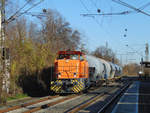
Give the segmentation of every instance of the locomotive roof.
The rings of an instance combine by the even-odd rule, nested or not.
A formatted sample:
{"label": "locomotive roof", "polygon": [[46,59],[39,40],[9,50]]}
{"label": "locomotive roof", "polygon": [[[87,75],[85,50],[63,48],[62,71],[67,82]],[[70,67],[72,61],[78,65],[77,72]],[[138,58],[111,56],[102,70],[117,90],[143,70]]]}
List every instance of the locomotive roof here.
{"label": "locomotive roof", "polygon": [[79,51],[59,51],[58,54],[76,54],[83,55],[83,52]]}

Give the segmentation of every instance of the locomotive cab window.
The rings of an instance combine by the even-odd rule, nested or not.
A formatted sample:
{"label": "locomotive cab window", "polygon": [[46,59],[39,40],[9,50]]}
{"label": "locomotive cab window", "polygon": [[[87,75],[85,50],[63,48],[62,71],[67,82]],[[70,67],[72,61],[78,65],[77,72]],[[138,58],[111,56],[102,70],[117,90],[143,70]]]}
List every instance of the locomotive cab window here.
{"label": "locomotive cab window", "polygon": [[75,55],[70,55],[70,59],[74,60],[78,60],[78,55],[74,54]]}
{"label": "locomotive cab window", "polygon": [[65,59],[78,60],[78,56],[80,55],[72,54],[60,54],[57,59]]}
{"label": "locomotive cab window", "polygon": [[60,55],[56,58],[58,59],[62,59],[66,58],[66,55],[64,54],[58,54]]}
{"label": "locomotive cab window", "polygon": [[80,55],[80,60],[83,61],[84,59],[82,55]]}

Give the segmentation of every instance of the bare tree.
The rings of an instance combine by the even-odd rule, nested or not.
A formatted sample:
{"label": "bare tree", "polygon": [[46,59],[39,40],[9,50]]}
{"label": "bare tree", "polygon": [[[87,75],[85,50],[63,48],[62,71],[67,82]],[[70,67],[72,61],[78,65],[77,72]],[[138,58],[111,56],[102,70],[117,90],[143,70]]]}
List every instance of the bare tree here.
{"label": "bare tree", "polygon": [[104,59],[108,61],[113,62],[117,64],[119,63],[119,61],[116,57],[114,52],[112,51],[113,50],[104,46],[99,46],[101,47],[95,48],[97,49],[93,52],[92,53],[94,56]]}
{"label": "bare tree", "polygon": [[43,29],[41,31],[43,35],[42,37],[44,38],[44,43],[48,43],[50,44],[49,46],[53,52],[56,51],[60,50],[75,49],[79,46],[80,42],[80,33],[76,30],[74,30],[71,28],[69,23],[65,21],[58,12],[51,10],[50,9],[47,13],[46,17],[48,18],[44,19],[43,20]]}
{"label": "bare tree", "polygon": [[140,69],[140,65],[139,65],[136,63],[132,63],[128,64],[123,67],[123,71],[124,75],[137,75],[137,73],[138,73]]}

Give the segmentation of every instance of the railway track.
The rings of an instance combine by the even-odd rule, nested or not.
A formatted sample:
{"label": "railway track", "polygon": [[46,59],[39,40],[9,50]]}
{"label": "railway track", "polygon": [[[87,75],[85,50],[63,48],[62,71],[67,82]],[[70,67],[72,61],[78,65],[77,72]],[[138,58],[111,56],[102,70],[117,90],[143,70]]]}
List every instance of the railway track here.
{"label": "railway track", "polygon": [[59,96],[47,96],[49,97],[45,97],[40,99],[36,101],[23,104],[14,106],[4,109],[0,110],[0,113],[10,112],[11,111],[23,108],[24,107],[25,107],[36,104],[42,102],[43,102],[50,99],[56,98]]}
{"label": "railway track", "polygon": [[[61,96],[56,95],[58,96],[51,96],[45,97],[33,102],[29,102],[24,104],[18,105],[17,105],[3,109],[0,110],[0,113],[4,113],[12,111],[13,112],[14,110],[14,112],[20,109],[33,105],[44,102],[48,100],[52,100],[52,99],[60,97]],[[63,98],[59,100],[54,101],[54,102],[42,105],[38,107],[34,108],[30,110],[25,111],[24,113],[29,113],[37,111],[43,108],[49,107],[62,102],[66,100],[72,99],[73,98],[78,96],[80,95],[71,95],[71,96],[64,98]]]}
{"label": "railway track", "polygon": [[[45,109],[49,107],[53,106],[57,104],[62,103],[64,102],[75,98],[81,96],[80,94],[78,95],[76,95],[72,94],[74,95],[70,95],[58,100],[45,104],[43,104],[30,110],[28,110],[22,113],[30,113],[38,111],[42,109]],[[95,89],[93,90],[95,90],[99,89],[97,88]],[[91,92],[92,92],[92,90],[88,91]],[[85,95],[87,94],[82,94]],[[103,91],[103,90],[102,89],[102,91]]]}
{"label": "railway track", "polygon": [[[108,94],[104,92],[100,94],[95,96],[95,97],[88,101],[87,102],[75,107],[75,108],[72,109],[68,112],[66,113],[74,113],[81,112],[79,111],[84,112],[82,111],[80,111],[94,103],[95,101],[103,97],[104,96],[106,95],[104,94]],[[119,91],[117,91],[117,93],[108,101],[110,102],[108,102],[102,107],[101,108],[98,112],[99,113],[104,113],[105,111],[117,97],[126,89],[127,89],[127,86],[128,88],[131,83],[129,83],[125,85],[126,86],[121,87]],[[109,92],[115,89],[113,88],[109,89],[106,91]]]}
{"label": "railway track", "polygon": [[75,108],[68,112],[69,113],[75,113],[86,107],[90,104],[97,100],[98,99],[105,95],[105,93],[101,93],[103,94],[97,95],[92,99],[90,100],[86,103],[82,104],[79,106]]}
{"label": "railway track", "polygon": [[112,104],[117,98],[118,100],[118,97],[120,97],[131,84],[133,82],[131,82],[127,84],[116,93],[104,106],[100,109],[99,110],[97,113],[105,113],[106,111]]}
{"label": "railway track", "polygon": [[[81,95],[77,95],[71,94],[73,95],[65,96],[57,96],[59,95],[55,96],[51,96],[44,98],[40,99],[37,101],[28,103],[15,106],[5,109],[0,110],[0,113],[4,113],[8,112],[9,113],[9,112],[14,113],[30,113],[35,112],[48,107],[53,106],[55,105],[63,102],[74,98],[79,96]],[[47,104],[42,104],[45,102]],[[51,102],[46,102],[49,101]],[[34,106],[36,107],[31,107]]]}
{"label": "railway track", "polygon": [[74,98],[78,96],[79,95],[70,95],[72,96],[66,97],[64,98],[50,103],[41,105],[41,106],[34,108],[30,110],[28,110],[22,113],[30,113],[38,111],[42,109],[47,108],[51,106],[54,106],[55,105],[63,102]]}
{"label": "railway track", "polygon": [[110,95],[111,94],[110,92],[119,90],[119,89],[123,87],[118,87],[118,85],[112,85],[111,87],[111,85],[107,87],[103,87],[87,93],[79,96],[78,97],[71,100],[65,101],[62,103],[60,103],[54,106],[52,106],[46,109],[42,109],[36,112],[37,113],[44,113],[42,112],[47,113],[51,112],[54,113],[74,113],[78,112],[83,109],[87,107],[89,105],[93,103],[106,95]]}
{"label": "railway track", "polygon": [[[53,106],[57,106],[57,105],[65,103],[64,104],[64,105],[72,100],[72,103],[75,99],[77,102],[78,98],[79,100],[81,99],[85,101],[83,104],[77,104],[75,105],[76,107],[72,109],[68,108],[70,107],[66,107],[71,110],[69,110],[66,112],[72,113],[80,111],[80,110],[85,108],[89,105],[91,104],[98,99],[102,97],[106,94],[108,94],[105,92],[109,92],[115,89],[115,85],[114,87],[105,87],[97,88],[93,90],[91,90],[87,93],[86,94],[74,95],[74,94],[67,96],[51,96],[43,98],[37,101],[23,104],[11,107],[6,109],[0,110],[0,113],[8,112],[9,113],[29,113],[36,112],[47,109],[48,108]],[[97,93],[98,92],[100,93]]]}
{"label": "railway track", "polygon": [[[14,112],[16,111],[17,113],[17,110],[25,108],[29,106],[35,105],[36,104],[41,103],[48,100],[52,100],[52,99],[60,97],[61,96],[56,95],[58,96],[51,96],[45,97],[35,101],[31,102],[24,103],[19,105],[15,105],[13,106],[11,105],[13,104],[7,105],[12,107],[5,108],[0,110],[0,113],[4,113],[12,111],[11,112],[15,111]],[[29,113],[37,111],[41,109],[49,107],[62,102],[66,100],[67,100],[71,99],[77,96],[80,96],[78,95],[73,95],[75,96],[70,96],[66,98],[61,99],[55,102],[50,103],[39,106],[30,110],[25,111],[24,113],[28,113],[31,112]],[[90,92],[94,90],[92,89],[91,91],[90,89]],[[93,89],[96,90],[98,88]],[[32,99],[31,97],[30,99]]]}

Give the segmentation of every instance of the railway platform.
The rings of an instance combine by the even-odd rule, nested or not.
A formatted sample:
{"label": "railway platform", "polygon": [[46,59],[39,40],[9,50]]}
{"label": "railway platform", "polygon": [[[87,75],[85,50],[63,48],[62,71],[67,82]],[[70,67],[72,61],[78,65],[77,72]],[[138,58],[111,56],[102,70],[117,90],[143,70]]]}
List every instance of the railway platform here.
{"label": "railway platform", "polygon": [[138,107],[139,113],[150,113],[150,81],[146,81],[144,82],[140,82],[139,95],[140,93],[139,98],[139,106],[138,104],[139,109]]}
{"label": "railway platform", "polygon": [[150,81],[136,81],[131,85],[130,86],[122,96],[112,111],[112,113],[150,113]]}

